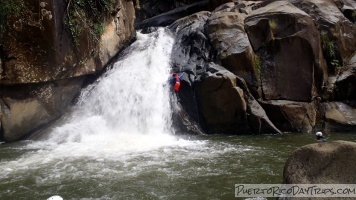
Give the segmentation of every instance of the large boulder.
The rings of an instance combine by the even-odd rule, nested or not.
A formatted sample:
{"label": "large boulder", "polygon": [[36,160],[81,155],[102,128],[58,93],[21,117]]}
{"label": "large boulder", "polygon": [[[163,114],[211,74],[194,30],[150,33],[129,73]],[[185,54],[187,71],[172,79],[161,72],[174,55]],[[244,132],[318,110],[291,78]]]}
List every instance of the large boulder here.
{"label": "large boulder", "polygon": [[286,163],[284,168],[283,177],[283,183],[286,184],[354,184],[356,181],[355,164],[356,166],[356,143],[347,141],[334,141],[330,142],[318,143],[308,145],[301,147],[294,151]]}
{"label": "large boulder", "polygon": [[247,13],[241,11],[239,8],[248,8],[245,3],[236,4],[232,2],[220,7],[213,12],[207,23],[207,32],[218,59],[220,59],[222,65],[231,72],[243,78],[248,84],[250,90],[255,97],[259,98],[260,96],[258,92],[259,85],[257,69],[255,60],[256,56],[252,48],[248,37],[244,28],[244,21],[247,15]]}
{"label": "large boulder", "polygon": [[262,93],[265,100],[278,100],[282,99],[294,101],[311,101],[324,84],[326,76],[326,67],[323,61],[319,33],[318,29],[316,28],[312,19],[309,15],[285,1],[267,1],[253,6],[253,10],[245,20],[245,28],[253,48],[258,55],[258,66],[261,76]]}

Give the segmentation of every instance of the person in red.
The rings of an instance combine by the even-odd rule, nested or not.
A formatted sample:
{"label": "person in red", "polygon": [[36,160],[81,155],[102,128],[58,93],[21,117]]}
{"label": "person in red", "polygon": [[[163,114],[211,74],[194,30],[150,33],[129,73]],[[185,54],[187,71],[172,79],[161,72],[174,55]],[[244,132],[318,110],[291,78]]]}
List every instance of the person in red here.
{"label": "person in red", "polygon": [[177,75],[179,74],[173,73],[172,77],[173,75],[173,83],[174,91],[177,92],[179,91],[180,87],[180,77]]}
{"label": "person in red", "polygon": [[179,101],[180,101],[179,95],[178,94],[181,84],[180,85],[181,80],[180,80],[183,75],[183,74],[182,72],[179,76],[177,73],[173,73],[172,76],[171,80],[170,78],[170,82],[173,86],[173,88],[176,94],[178,102]]}

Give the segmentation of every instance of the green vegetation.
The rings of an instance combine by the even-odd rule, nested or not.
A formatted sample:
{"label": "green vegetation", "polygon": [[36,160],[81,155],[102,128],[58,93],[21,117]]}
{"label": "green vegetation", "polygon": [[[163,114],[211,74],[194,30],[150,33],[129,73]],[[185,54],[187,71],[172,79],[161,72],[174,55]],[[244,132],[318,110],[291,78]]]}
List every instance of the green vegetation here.
{"label": "green vegetation", "polygon": [[25,9],[24,0],[0,0],[0,39],[6,30],[7,23],[10,18],[20,17],[24,10]]}
{"label": "green vegetation", "polygon": [[269,22],[270,31],[271,39],[274,40],[275,38],[274,32],[275,32],[278,26],[278,24],[276,20],[274,19],[269,19],[268,24]]}
{"label": "green vegetation", "polygon": [[258,78],[259,77],[261,76],[261,67],[262,63],[260,57],[257,55],[255,55],[253,59],[254,59],[254,64],[256,68]]}
{"label": "green vegetation", "polygon": [[65,19],[65,24],[72,36],[74,43],[79,47],[79,39],[82,34],[89,34],[90,41],[95,43],[99,41],[100,37],[104,31],[105,25],[105,18],[109,16],[110,12],[114,9],[114,7],[118,0],[67,0],[67,7]]}
{"label": "green vegetation", "polygon": [[321,31],[321,39],[323,51],[326,59],[328,63],[332,68],[335,73],[338,74],[341,68],[340,62],[336,54],[336,48],[334,43],[328,36],[327,32],[325,31]]}
{"label": "green vegetation", "polygon": [[274,19],[270,19],[269,21],[269,25],[271,29],[271,30],[275,30],[276,29],[278,25],[276,21]]}

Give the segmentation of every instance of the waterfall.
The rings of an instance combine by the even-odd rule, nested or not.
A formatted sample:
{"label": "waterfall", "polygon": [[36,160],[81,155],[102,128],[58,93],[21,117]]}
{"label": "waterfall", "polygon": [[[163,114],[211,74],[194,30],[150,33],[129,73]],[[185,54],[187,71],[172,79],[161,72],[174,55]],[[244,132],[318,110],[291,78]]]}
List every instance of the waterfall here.
{"label": "waterfall", "polygon": [[46,142],[59,143],[74,143],[86,145],[104,146],[114,148],[119,148],[124,151],[134,148],[142,149],[169,144],[175,140],[172,134],[171,110],[169,98],[170,56],[174,40],[164,29],[160,29],[150,34],[145,34],[137,33],[137,40],[129,47],[124,52],[120,59],[94,84],[85,89],[82,93],[78,104],[73,113],[68,118],[64,124],[54,128]]}

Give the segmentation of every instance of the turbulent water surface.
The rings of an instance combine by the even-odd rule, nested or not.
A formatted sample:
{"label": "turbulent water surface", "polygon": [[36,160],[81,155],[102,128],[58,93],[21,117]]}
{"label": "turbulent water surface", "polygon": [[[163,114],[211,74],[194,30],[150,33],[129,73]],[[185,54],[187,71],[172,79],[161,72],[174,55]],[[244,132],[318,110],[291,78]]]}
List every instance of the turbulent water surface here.
{"label": "turbulent water surface", "polygon": [[[178,136],[172,127],[171,116],[170,91],[168,82],[170,70],[170,56],[173,40],[162,28],[156,32],[146,35],[138,33],[138,39],[102,78],[83,92],[79,102],[72,113],[62,119],[60,123],[49,130],[47,134],[38,141],[26,141],[0,145],[0,199],[46,199],[53,195],[59,195],[66,199],[234,199],[234,184],[251,183],[281,183],[283,166],[289,154],[299,146],[314,142],[314,136],[306,134],[275,136]],[[356,136],[344,134],[333,135],[333,139],[342,139],[356,141]]]}

